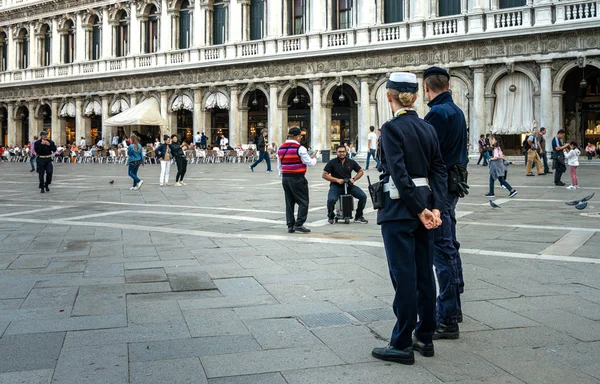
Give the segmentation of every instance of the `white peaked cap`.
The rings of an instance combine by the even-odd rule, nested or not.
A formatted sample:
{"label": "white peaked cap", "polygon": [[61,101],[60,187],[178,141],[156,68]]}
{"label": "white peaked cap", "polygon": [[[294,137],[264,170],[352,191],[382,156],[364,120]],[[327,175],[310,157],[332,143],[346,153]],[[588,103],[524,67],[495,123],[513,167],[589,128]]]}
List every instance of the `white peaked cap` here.
{"label": "white peaked cap", "polygon": [[401,83],[411,83],[418,84],[417,82],[417,78],[415,74],[406,72],[392,72],[390,76],[389,80],[394,82]]}
{"label": "white peaked cap", "polygon": [[392,72],[385,88],[397,90],[399,92],[409,92],[414,93],[418,91],[418,87],[417,78],[415,74],[406,72]]}

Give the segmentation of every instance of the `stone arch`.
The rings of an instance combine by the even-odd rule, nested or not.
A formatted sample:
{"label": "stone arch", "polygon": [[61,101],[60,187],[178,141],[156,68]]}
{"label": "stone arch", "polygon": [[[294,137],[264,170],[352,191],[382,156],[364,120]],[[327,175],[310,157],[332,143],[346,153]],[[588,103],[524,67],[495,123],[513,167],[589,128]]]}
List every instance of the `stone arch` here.
{"label": "stone arch", "polygon": [[377,94],[379,87],[387,82],[388,78],[387,74],[378,79],[374,84],[370,92],[370,100],[376,100]]}
{"label": "stone arch", "polygon": [[173,104],[178,97],[180,97],[187,96],[192,102],[193,104],[195,101],[193,92],[190,90],[175,90],[168,99],[168,112],[172,113],[177,112],[172,109],[173,105]]}
{"label": "stone arch", "polygon": [[158,102],[160,106],[161,104],[161,98],[160,93],[156,92],[147,92],[149,93],[144,93],[139,97],[141,98],[137,101],[137,105],[138,104],[147,99],[151,97],[155,98]]}
{"label": "stone arch", "polygon": [[137,16],[142,18],[147,17],[150,15],[150,11],[153,5],[155,7],[157,15],[158,14],[160,14],[161,10],[161,6],[158,2],[150,1],[145,3],[141,3],[138,7]]}
{"label": "stone arch", "polygon": [[117,3],[109,13],[109,21],[114,24],[114,23],[118,23],[120,22],[122,13],[124,12],[127,20],[129,20],[130,16],[130,10],[126,8],[123,4],[124,3]]}
{"label": "stone arch", "polygon": [[[181,6],[184,1],[187,1],[185,0],[177,0],[175,1],[171,1],[170,0],[168,9],[171,11],[175,11],[178,12],[181,10]],[[190,7],[193,8],[194,4],[195,1],[199,1],[197,0],[187,0]]]}
{"label": "stone arch", "polygon": [[[278,100],[278,107],[283,108],[283,106],[287,106],[287,101],[291,92],[292,92],[295,87],[291,83],[287,83],[282,89],[279,95]],[[309,85],[304,82],[296,82],[296,86],[301,88],[306,91],[310,99],[309,104],[312,103],[312,92]]]}
{"label": "stone arch", "polygon": [[13,109],[13,118],[16,120],[21,120],[21,118],[20,114],[25,110],[27,111],[28,116],[30,116],[30,112],[28,106],[24,103],[19,103],[15,105]]}
{"label": "stone arch", "polygon": [[267,103],[269,103],[269,96],[270,98],[269,90],[263,85],[257,84],[256,86],[248,87],[240,94],[239,99],[240,100],[239,105],[242,106],[246,106],[248,103],[249,99],[254,93],[254,89],[255,89],[262,92],[265,96],[267,100]]}
{"label": "stone arch", "polygon": [[472,98],[474,90],[473,85],[473,81],[467,75],[463,73],[458,71],[454,72],[455,71],[450,71],[450,78],[455,77],[459,79],[464,82],[464,83],[467,87],[469,98]]}
{"label": "stone arch", "polygon": [[323,89],[322,98],[322,102],[325,104],[329,102],[332,98],[336,88],[342,85],[349,85],[354,91],[357,97],[356,104],[360,104],[360,88],[356,85],[354,81],[348,81],[344,78],[341,85],[338,79],[334,79],[329,82]]}
{"label": "stone arch", "polygon": [[[485,89],[485,95],[491,95],[495,94],[495,87],[498,80],[509,73],[508,69],[506,67],[502,67],[495,71],[490,77],[487,82]],[[529,77],[532,81],[534,85],[534,93],[540,93],[540,82],[537,76],[531,69],[526,67],[522,65],[514,65],[514,72],[520,72],[524,74]]]}
{"label": "stone arch", "polygon": [[[573,62],[566,64],[558,71],[554,77],[552,92],[559,92],[563,90],[563,86],[565,78],[569,74],[571,70],[578,67],[577,61],[573,60]],[[586,59],[586,66],[592,66],[600,69],[600,60],[596,59]]]}
{"label": "stone arch", "polygon": [[74,28],[76,25],[76,20],[74,19],[70,16],[65,16],[61,18],[60,18],[58,22],[58,29],[59,31],[63,31],[70,28]]}
{"label": "stone arch", "polygon": [[230,94],[226,87],[218,87],[217,88],[211,89],[209,87],[208,91],[203,93],[202,101],[201,106],[202,109],[205,109],[206,102],[209,96],[216,93],[222,93],[227,99],[229,107],[231,104]]}
{"label": "stone arch", "polygon": [[45,100],[43,101],[42,101],[35,107],[34,116],[39,119],[42,119],[43,117],[42,115],[44,107],[46,106],[51,109],[50,110],[52,113],[52,107],[51,102]]}
{"label": "stone arch", "polygon": [[96,9],[91,9],[83,15],[82,20],[82,24],[88,25],[93,24],[94,17],[98,17],[98,23],[102,24],[102,13],[97,11]]}

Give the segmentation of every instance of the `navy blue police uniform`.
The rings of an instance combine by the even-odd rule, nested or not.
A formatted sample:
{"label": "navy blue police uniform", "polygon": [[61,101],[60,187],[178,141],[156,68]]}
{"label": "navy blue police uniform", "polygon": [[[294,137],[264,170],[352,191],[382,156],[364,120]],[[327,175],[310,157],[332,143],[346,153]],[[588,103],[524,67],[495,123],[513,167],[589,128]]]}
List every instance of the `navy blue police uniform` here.
{"label": "navy blue police uniform", "polygon": [[[51,140],[47,138],[37,140],[34,145],[35,151],[37,155],[37,169],[39,177],[39,186],[41,194],[46,192],[44,191],[49,191],[49,186],[52,182],[53,168],[53,156],[57,149],[55,143]],[[39,136],[45,136],[47,132],[43,131]],[[42,143],[44,140],[48,144]]]}
{"label": "navy blue police uniform", "polygon": [[[426,229],[417,216],[426,208],[442,210],[446,181],[446,170],[439,149],[438,139],[432,126],[419,118],[414,110],[400,110],[394,118],[383,125],[379,146],[380,159],[383,172],[379,180],[387,184],[392,179],[400,195],[400,199],[392,199],[389,192],[384,193],[384,207],[378,210],[376,221],[380,224],[392,282],[395,292],[393,307],[397,320],[392,332],[390,346],[402,350],[411,346],[413,329],[418,340],[427,344],[432,343],[432,336],[436,327],[435,308],[435,284],[432,265],[433,260],[433,232]],[[430,185],[416,186],[413,180],[427,178]],[[420,319],[417,324],[417,313]]]}
{"label": "navy blue police uniform", "polygon": [[[450,325],[454,326],[462,315],[460,303],[460,294],[464,289],[462,265],[459,251],[460,245],[456,237],[456,221],[455,210],[458,200],[456,193],[450,190],[448,182],[446,180],[443,197],[444,203],[444,208],[442,212],[442,224],[435,231],[434,263],[439,285],[439,294],[437,300],[437,314],[438,326]],[[468,160],[467,154],[464,150],[467,145],[467,129],[464,114],[460,108],[455,104],[449,91],[444,91],[427,104],[431,109],[424,119],[434,127],[440,144],[440,150],[448,175],[452,175],[452,171],[458,167],[464,167],[465,171]],[[424,72],[424,79],[432,75],[441,75],[450,78],[447,71],[438,67],[432,67]],[[456,325],[455,330],[448,338],[458,337],[458,330]]]}

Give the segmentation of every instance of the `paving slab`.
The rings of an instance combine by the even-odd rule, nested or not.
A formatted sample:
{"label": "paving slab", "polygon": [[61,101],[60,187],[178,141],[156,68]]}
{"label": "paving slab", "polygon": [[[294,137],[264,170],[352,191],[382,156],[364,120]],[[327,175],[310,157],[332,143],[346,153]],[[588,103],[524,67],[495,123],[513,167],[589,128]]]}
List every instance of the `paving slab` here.
{"label": "paving slab", "polygon": [[248,320],[244,321],[248,329],[261,346],[265,349],[290,348],[295,347],[317,345],[322,345],[321,341],[316,337],[296,319],[258,319],[256,320]]}
{"label": "paving slab", "polygon": [[167,340],[131,343],[129,345],[129,357],[131,362],[161,360],[192,357],[196,357],[212,355],[219,355],[251,351],[256,351],[262,349],[253,336],[249,334],[248,335],[218,336],[178,339],[171,339]]}
{"label": "paving slab", "polygon": [[207,380],[202,366],[198,358],[180,358],[182,359],[160,360],[156,361],[136,362],[130,364],[129,383],[134,384],[140,383],[149,384],[162,384],[166,383],[189,384],[206,384]]}
{"label": "paving slab", "polygon": [[287,370],[343,364],[343,361],[338,357],[329,349],[325,347],[307,347],[261,351],[212,356],[200,357],[208,378],[244,375],[272,372],[276,372]]}
{"label": "paving slab", "polygon": [[53,333],[32,333],[20,335],[4,335],[0,340],[0,372],[30,371],[37,370],[54,369],[54,368],[59,357],[65,336],[65,332],[55,332]]}
{"label": "paving slab", "polygon": [[367,327],[363,325],[355,326],[349,326],[333,327],[311,330],[317,337],[347,363],[351,364],[377,361],[371,355],[372,348],[385,346],[386,342],[381,339],[377,334]]}
{"label": "paving slab", "polygon": [[581,341],[589,342],[592,341],[600,341],[600,322],[595,321],[558,309],[552,310],[524,311],[523,315],[549,327],[565,332],[569,335]]}
{"label": "paving slab", "polygon": [[172,291],[196,291],[217,289],[217,287],[213,281],[207,273],[203,271],[197,272],[187,272],[169,273],[167,274],[169,283]]}
{"label": "paving slab", "polygon": [[149,268],[145,269],[125,269],[125,283],[142,283],[155,282],[168,281],[167,276],[163,268]]}
{"label": "paving slab", "polygon": [[182,312],[192,337],[214,336],[223,335],[242,335],[250,333],[242,321],[232,309],[183,309]]}
{"label": "paving slab", "polygon": [[280,373],[268,373],[264,374],[248,375],[228,377],[209,379],[208,382],[210,384],[287,384],[287,382]]}
{"label": "paving slab", "polygon": [[126,344],[120,344],[118,345],[102,345],[91,347],[80,347],[64,348],[61,353],[54,375],[52,383],[62,384],[113,383],[128,383],[128,367],[127,348]]}
{"label": "paving slab", "polygon": [[268,293],[254,278],[248,277],[243,278],[218,279],[213,282],[224,296],[245,296],[268,295]]}
{"label": "paving slab", "polygon": [[485,301],[481,301],[477,302],[469,302],[463,303],[462,307],[463,313],[478,321],[495,329],[534,326],[540,324],[530,319]]}
{"label": "paving slab", "polygon": [[103,285],[81,286],[72,313],[73,316],[88,316],[111,315],[117,315],[124,314],[126,309],[125,307],[126,297],[123,284],[117,285]]}
{"label": "paving slab", "polygon": [[54,371],[54,369],[41,369],[39,370],[21,371],[0,373],[0,384],[48,384],[51,382]]}
{"label": "paving slab", "polygon": [[73,306],[78,293],[78,287],[66,287],[60,288],[33,288],[21,306],[22,309],[33,308],[53,308],[57,310],[64,310],[70,312]]}

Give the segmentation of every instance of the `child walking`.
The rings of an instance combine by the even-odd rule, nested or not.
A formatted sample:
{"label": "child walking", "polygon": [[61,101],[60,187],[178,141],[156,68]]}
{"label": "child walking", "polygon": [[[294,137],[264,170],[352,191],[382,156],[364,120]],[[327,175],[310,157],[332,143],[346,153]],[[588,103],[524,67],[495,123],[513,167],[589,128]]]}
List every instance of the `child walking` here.
{"label": "child walking", "polygon": [[495,180],[499,181],[501,185],[505,187],[509,192],[509,198],[514,197],[518,192],[505,180],[506,171],[505,164],[504,166],[505,157],[502,151],[502,143],[500,137],[492,137],[491,142],[493,148],[493,156],[489,160],[490,167],[489,168],[490,177],[489,182],[489,193],[483,196],[487,198],[495,198],[494,187]]}
{"label": "child walking", "polygon": [[569,148],[564,150],[565,154],[565,158],[567,162],[572,183],[571,185],[565,188],[572,190],[579,188],[577,173],[577,168],[579,164],[578,156],[579,157],[581,153],[578,147],[577,142],[573,141],[569,143]]}

